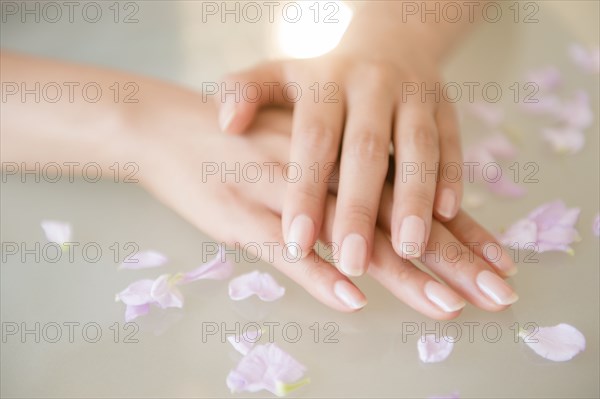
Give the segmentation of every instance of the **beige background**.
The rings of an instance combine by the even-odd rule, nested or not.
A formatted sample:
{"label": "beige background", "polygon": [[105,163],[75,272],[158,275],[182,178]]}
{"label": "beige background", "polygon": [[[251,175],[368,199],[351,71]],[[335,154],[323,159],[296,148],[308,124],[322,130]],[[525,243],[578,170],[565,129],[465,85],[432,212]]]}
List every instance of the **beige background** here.
{"label": "beige background", "polygon": [[[538,24],[524,25],[505,17],[499,24],[482,24],[448,66],[446,77],[449,81],[499,82],[504,88],[523,79],[527,70],[552,64],[562,68],[565,80],[562,95],[583,87],[591,96],[597,120],[587,132],[587,147],[577,156],[558,157],[542,143],[537,133],[546,121],[520,113],[517,105],[503,98],[508,123],[522,132],[518,162],[537,162],[539,184],[527,184],[528,194],[520,200],[504,200],[485,193],[480,186],[469,186],[466,192],[484,197],[486,205],[470,210],[478,220],[496,233],[541,203],[558,198],[583,210],[577,226],[584,240],[575,245],[576,256],[554,253],[537,255],[538,264],[520,262],[520,273],[511,280],[522,299],[508,311],[492,315],[469,306],[456,321],[463,334],[449,360],[438,365],[423,365],[417,360],[416,336],[402,335],[409,322],[432,330],[436,324],[411,310],[366,278],[357,282],[370,298],[368,307],[356,315],[342,315],[326,309],[277,272],[272,273],[288,289],[284,299],[268,305],[255,300],[238,303],[228,300],[225,283],[202,282],[183,288],[187,303],[183,310],[156,311],[139,321],[138,343],[123,343],[123,305],[113,303],[114,294],[139,277],[154,277],[163,271],[118,272],[107,248],[114,242],[136,241],[141,247],[161,250],[173,259],[166,273],[196,266],[202,256],[201,242],[210,240],[133,184],[96,183],[22,183],[14,176],[1,186],[2,242],[46,243],[38,223],[45,217],[71,221],[78,241],[99,243],[107,254],[96,264],[62,261],[55,264],[10,258],[1,267],[1,322],[34,323],[96,322],[104,333],[98,343],[86,343],[78,329],[72,344],[65,337],[55,344],[11,337],[1,344],[1,393],[3,397],[228,397],[225,377],[238,358],[228,345],[215,336],[202,343],[202,323],[213,322],[233,328],[234,323],[260,322],[299,323],[303,334],[298,343],[286,342],[279,327],[273,339],[307,366],[312,384],[296,392],[297,397],[425,397],[459,392],[462,397],[599,397],[599,243],[591,233],[592,220],[599,208],[598,76],[583,75],[568,61],[566,47],[575,40],[598,46],[598,1],[547,1],[539,2]],[[43,24],[2,23],[1,47],[52,57],[119,68],[159,77],[196,88],[225,72],[250,65],[273,54],[268,44],[272,25],[199,23],[200,2],[146,2],[140,2],[140,24],[123,25],[104,20],[99,24],[73,23]],[[551,325],[566,321],[581,330],[587,338],[587,350],[568,363],[553,363],[538,357],[521,343],[514,343],[513,323]],[[488,132],[465,115],[463,134],[467,143]],[[338,324],[337,343],[323,343],[326,322]],[[257,268],[271,271],[269,265],[241,263],[236,268],[237,274]],[[111,325],[121,323],[120,343],[114,343]],[[320,322],[320,339],[315,344],[310,326]],[[492,344],[495,323],[499,324],[502,337]],[[470,343],[467,323],[478,323]],[[451,325],[440,322],[440,330]]]}

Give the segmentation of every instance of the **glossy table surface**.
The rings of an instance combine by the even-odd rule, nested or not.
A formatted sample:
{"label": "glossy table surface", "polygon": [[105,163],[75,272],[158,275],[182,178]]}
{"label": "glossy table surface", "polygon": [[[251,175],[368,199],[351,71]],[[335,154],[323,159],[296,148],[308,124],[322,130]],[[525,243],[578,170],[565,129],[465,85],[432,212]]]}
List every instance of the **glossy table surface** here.
{"label": "glossy table surface", "polygon": [[[526,184],[527,196],[509,201],[488,193],[478,184],[468,185],[466,198],[483,197],[483,204],[469,211],[492,232],[498,232],[542,203],[559,198],[583,210],[577,226],[583,239],[575,245],[575,255],[548,253],[535,255],[535,263],[520,258],[518,274],[510,280],[521,300],[505,312],[490,314],[470,306],[453,322],[434,322],[413,311],[366,277],[357,282],[369,297],[368,307],[355,314],[340,314],[325,308],[280,273],[271,272],[288,290],[278,302],[263,303],[255,298],[237,303],[228,299],[226,282],[203,281],[184,288],[186,306],[180,310],[154,311],[131,326],[124,326],[122,304],[114,303],[114,295],[135,279],[156,277],[161,271],[117,271],[113,243],[122,248],[128,241],[166,253],[172,260],[164,272],[185,270],[197,265],[202,257],[202,243],[212,241],[136,185],[99,182],[22,183],[17,176],[4,176],[1,188],[1,241],[45,245],[39,221],[50,218],[72,222],[77,241],[96,243],[102,250],[101,260],[93,264],[82,256],[52,262],[8,255],[1,265],[1,395],[6,397],[230,397],[224,378],[240,356],[217,334],[202,337],[209,325],[230,330],[255,322],[263,327],[275,322],[272,339],[306,366],[312,383],[292,394],[299,397],[428,397],[458,393],[462,397],[599,397],[599,240],[591,234],[592,221],[599,209],[598,76],[582,74],[567,58],[567,46],[574,41],[598,45],[598,18],[579,20],[560,10],[571,7],[586,9],[585,15],[598,15],[598,2],[538,2],[537,24],[516,23],[508,16],[496,24],[483,23],[449,63],[445,76],[449,82],[496,82],[506,91],[501,103],[506,110],[508,123],[521,132],[517,163],[535,162],[539,182]],[[201,22],[202,2],[188,1],[137,1],[139,23],[116,23],[107,17],[94,24],[78,18],[73,24],[64,18],[57,23],[23,23],[12,17],[1,23],[1,48],[122,69],[165,79],[197,89],[231,70],[247,67],[273,55],[272,23],[222,23],[216,18]],[[574,156],[555,156],[537,135],[545,119],[526,115],[512,100],[509,85],[523,80],[527,71],[554,64],[563,71],[565,96],[582,87],[590,95],[595,112],[594,126],[587,130],[585,150]],[[587,337],[587,349],[571,361],[557,364],[541,358],[515,339],[515,326],[530,323],[546,326],[565,322],[575,326]],[[447,362],[426,365],[418,361],[415,328],[462,335]],[[466,114],[463,127],[464,141],[469,144],[486,131]],[[234,271],[271,270],[269,265],[241,260]],[[15,335],[4,334],[16,325],[21,330]],[[53,344],[57,326],[63,335]],[[108,14],[108,3],[101,3]]]}

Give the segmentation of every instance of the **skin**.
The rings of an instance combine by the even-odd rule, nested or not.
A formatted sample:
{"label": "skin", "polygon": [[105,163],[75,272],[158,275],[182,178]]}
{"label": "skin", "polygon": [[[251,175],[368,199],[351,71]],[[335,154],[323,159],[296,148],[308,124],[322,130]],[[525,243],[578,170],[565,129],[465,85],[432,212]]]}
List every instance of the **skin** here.
{"label": "skin", "polygon": [[[439,173],[447,164],[462,165],[459,128],[456,113],[451,103],[431,95],[422,98],[423,83],[429,91],[442,81],[440,71],[444,58],[473,23],[467,19],[452,23],[430,17],[422,22],[419,14],[410,16],[402,1],[350,2],[355,7],[353,19],[339,46],[325,56],[304,60],[287,60],[264,63],[251,69],[226,76],[224,80],[228,87],[258,83],[261,87],[276,82],[282,87],[292,82],[308,89],[317,82],[322,89],[333,82],[338,90],[333,103],[307,94],[291,105],[282,93],[275,89],[273,97],[264,90],[258,101],[250,101],[242,95],[238,104],[232,96],[219,103],[221,127],[223,131],[235,134],[246,132],[261,107],[274,104],[294,106],[290,161],[299,164],[304,173],[300,181],[287,187],[282,214],[282,229],[286,240],[296,242],[306,254],[313,246],[323,226],[328,190],[326,179],[315,179],[313,172],[316,164],[321,176],[327,175],[329,166],[340,159],[340,180],[332,236],[335,243],[341,246],[342,257],[347,253],[347,260],[342,259],[340,266],[345,274],[355,276],[365,273],[375,247],[374,240],[378,209],[387,171],[390,142],[394,147],[395,164],[406,168],[406,173],[397,173],[394,188],[391,234],[392,243],[397,254],[407,259],[419,257],[427,245],[433,226],[433,216],[442,221],[452,220],[458,213],[462,196],[462,181],[443,177]],[[417,94],[408,95],[409,90],[417,89]]]}
{"label": "skin", "polygon": [[[1,60],[1,77],[3,82],[24,82],[31,87],[36,82],[96,82],[105,88],[116,82],[136,82],[139,86],[139,103],[114,102],[109,95],[94,104],[81,101],[69,102],[67,96],[56,103],[24,101],[18,96],[9,96],[4,104],[1,121],[3,165],[8,162],[24,163],[30,169],[34,162],[98,162],[105,171],[115,162],[137,162],[141,182],[145,188],[199,229],[208,233],[218,241],[234,246],[255,243],[266,261],[303,287],[315,298],[333,309],[348,312],[356,311],[336,294],[336,283],[343,282],[356,300],[365,305],[366,299],[358,287],[334,266],[312,252],[300,260],[288,261],[281,249],[286,244],[280,229],[287,187],[281,165],[288,161],[286,150],[291,146],[290,130],[293,123],[288,111],[276,110],[261,113],[244,137],[225,135],[218,131],[216,106],[205,102],[200,94],[160,81],[113,71],[68,64],[3,52]],[[476,276],[485,269],[503,276],[497,265],[486,261],[478,248],[471,249],[461,244],[467,242],[496,243],[491,235],[460,210],[452,222],[445,224],[433,219],[429,246],[454,244],[461,248],[458,262],[421,258],[425,266],[450,288],[444,288],[456,303],[462,302],[462,298],[487,311],[499,311],[508,307],[493,302],[475,283]],[[445,312],[425,295],[425,285],[436,279],[396,254],[390,240],[394,207],[392,199],[393,185],[385,183],[380,201],[379,221],[374,230],[374,251],[369,266],[369,275],[407,305],[432,318],[449,319],[460,315],[460,309]],[[200,171],[210,161],[225,165],[274,162],[273,181],[262,179],[253,183],[245,179],[223,181],[221,177],[203,175]],[[321,241],[330,242],[334,236],[337,200],[335,183],[327,192]],[[268,243],[277,244],[271,256]],[[269,170],[265,168],[262,176],[269,176]]]}

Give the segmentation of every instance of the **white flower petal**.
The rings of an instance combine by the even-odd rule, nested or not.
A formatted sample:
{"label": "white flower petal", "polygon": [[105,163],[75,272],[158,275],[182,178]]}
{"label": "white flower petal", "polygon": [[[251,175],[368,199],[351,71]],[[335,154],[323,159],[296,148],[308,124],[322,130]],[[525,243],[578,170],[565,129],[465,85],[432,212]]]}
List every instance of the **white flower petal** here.
{"label": "white flower petal", "polygon": [[451,354],[454,346],[453,338],[445,336],[440,338],[433,334],[424,334],[419,340],[417,344],[418,351],[420,360],[425,363],[435,363],[443,361]]}

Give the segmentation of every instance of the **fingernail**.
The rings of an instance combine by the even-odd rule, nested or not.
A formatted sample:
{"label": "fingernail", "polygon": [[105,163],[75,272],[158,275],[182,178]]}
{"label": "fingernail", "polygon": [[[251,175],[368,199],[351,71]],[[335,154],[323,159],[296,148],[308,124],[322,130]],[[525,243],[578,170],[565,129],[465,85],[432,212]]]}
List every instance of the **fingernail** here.
{"label": "fingernail", "polygon": [[487,270],[483,270],[477,276],[476,281],[479,288],[491,299],[496,303],[500,305],[509,305],[514,303],[518,300],[518,296],[510,286],[500,277],[496,274]]}
{"label": "fingernail", "polygon": [[455,216],[455,209],[457,200],[455,192],[451,189],[447,188],[444,188],[441,193],[437,209],[438,213],[445,218],[450,219]]}
{"label": "fingernail", "polygon": [[235,100],[231,99],[226,99],[224,103],[221,107],[219,113],[219,124],[222,131],[226,131],[235,116],[236,106]]}
{"label": "fingernail", "polygon": [[345,304],[349,307],[353,309],[360,309],[364,307],[367,303],[367,299],[357,288],[347,281],[343,280],[338,280],[334,285],[334,292],[337,297]]}
{"label": "fingernail", "polygon": [[[314,224],[311,218],[303,214],[294,217],[288,232],[288,238],[286,242],[288,252],[293,258],[297,258],[299,255],[299,251],[301,252],[302,248],[308,248],[312,246],[312,242],[314,235]],[[306,256],[309,251],[305,251],[302,257]]]}
{"label": "fingernail", "polygon": [[513,276],[517,274],[518,270],[516,266],[506,251],[502,247],[498,250],[501,251],[499,256],[496,256],[492,259],[484,250],[484,257],[489,261],[495,265],[504,275],[509,276]]}
{"label": "fingernail", "polygon": [[454,312],[459,310],[466,306],[466,302],[449,288],[436,281],[430,281],[426,283],[424,291],[428,299],[434,303],[445,312]]}
{"label": "fingernail", "polygon": [[340,257],[340,268],[343,273],[350,276],[359,276],[363,274],[366,267],[367,247],[367,242],[361,235],[354,233],[350,234],[343,240]]}
{"label": "fingernail", "polygon": [[400,244],[399,249],[405,256],[414,258],[421,256],[421,248],[425,240],[425,221],[419,217],[411,215],[404,218],[401,227],[399,240]]}

